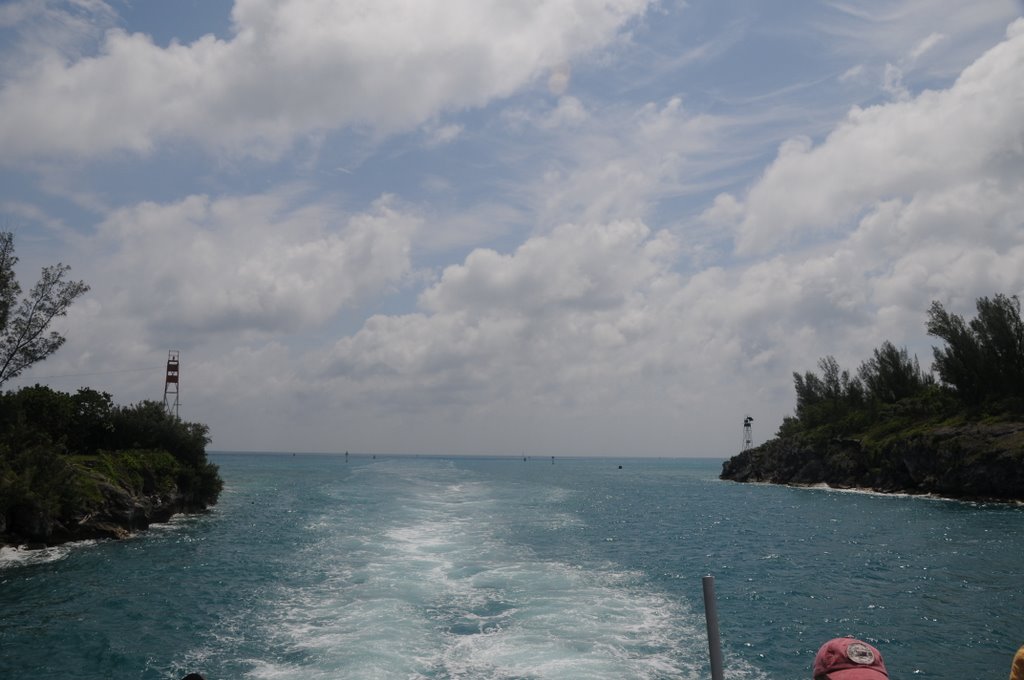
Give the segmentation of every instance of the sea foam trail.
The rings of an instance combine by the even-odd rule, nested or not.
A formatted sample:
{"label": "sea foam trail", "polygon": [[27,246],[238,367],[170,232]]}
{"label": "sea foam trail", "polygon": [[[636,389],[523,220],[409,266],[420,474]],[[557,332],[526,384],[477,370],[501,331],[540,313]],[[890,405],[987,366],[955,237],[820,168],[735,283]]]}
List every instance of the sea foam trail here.
{"label": "sea foam trail", "polygon": [[550,462],[471,459],[348,460],[331,456],[223,455],[218,460],[229,486],[213,511],[124,541],[102,541],[84,549],[67,545],[51,552],[9,553],[18,565],[0,570],[0,676],[60,680],[70,677],[132,677],[165,680],[198,671],[211,678],[367,678],[434,679],[594,677],[684,679],[708,676],[699,576],[715,573],[728,680],[806,677],[820,642],[842,634],[865,638],[883,650],[891,668],[936,677],[997,677],[1020,642],[1013,631],[1024,601],[1019,562],[1024,550],[1024,515],[1019,508],[721,483],[711,462],[576,460]]}
{"label": "sea foam trail", "polygon": [[[259,678],[401,677],[406,678],[561,678],[699,678],[707,654],[701,616],[644,584],[642,576],[606,563],[586,564],[538,558],[529,547],[509,541],[511,525],[547,521],[544,502],[495,489],[452,467],[433,466],[427,469],[399,461],[373,465],[354,477],[351,484],[337,490],[339,503],[305,529],[318,535],[297,562],[305,566],[304,586],[280,590],[264,617],[263,631],[276,658],[259,659],[249,675]],[[577,520],[561,516],[560,524]],[[386,494],[393,502],[379,503]]]}

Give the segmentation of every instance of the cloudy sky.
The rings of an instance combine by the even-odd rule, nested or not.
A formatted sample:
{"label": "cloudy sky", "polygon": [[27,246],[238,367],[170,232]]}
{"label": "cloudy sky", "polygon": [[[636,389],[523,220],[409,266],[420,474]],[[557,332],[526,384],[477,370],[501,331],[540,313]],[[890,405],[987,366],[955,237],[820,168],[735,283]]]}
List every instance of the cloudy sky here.
{"label": "cloudy sky", "polygon": [[977,296],[1024,293],[1024,10],[1020,0],[874,0],[822,2],[741,0],[207,0],[7,0],[0,4],[0,225],[15,232],[20,281],[28,289],[42,266],[61,261],[92,287],[59,325],[69,340],[59,352],[5,387],[41,382],[69,392],[85,385],[110,392],[119,403],[162,398],[167,351],[181,352],[181,416],[210,424],[214,450],[459,454],[729,456],[741,446],[743,417],[753,415],[755,442],[771,437],[794,404],[791,376],[830,354],[852,370],[887,338],[931,362],[924,312],[933,299],[970,316]]}

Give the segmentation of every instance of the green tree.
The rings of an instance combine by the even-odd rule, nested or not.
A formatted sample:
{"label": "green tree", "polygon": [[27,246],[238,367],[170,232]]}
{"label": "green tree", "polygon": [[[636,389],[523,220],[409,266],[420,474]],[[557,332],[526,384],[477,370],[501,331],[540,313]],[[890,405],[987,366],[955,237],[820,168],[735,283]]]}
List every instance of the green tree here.
{"label": "green tree", "polygon": [[933,347],[934,366],[942,382],[950,386],[961,401],[969,405],[978,405],[991,401],[1003,399],[1024,400],[1024,323],[1020,315],[1020,302],[1017,297],[998,294],[994,298],[982,297],[977,300],[977,317],[968,322],[958,315],[947,312],[939,301],[932,302],[927,325],[928,333],[943,340],[945,347]]}
{"label": "green tree", "polygon": [[42,437],[58,452],[65,452],[67,434],[71,428],[74,406],[68,395],[37,384],[38,385],[24,387],[16,392],[8,392],[0,402],[5,409],[0,421],[0,435],[8,441],[18,441],[13,433],[33,433],[33,436]]}
{"label": "green tree", "polygon": [[896,348],[890,341],[884,341],[882,345],[874,350],[872,357],[863,362],[857,372],[869,396],[882,403],[895,403],[903,399],[917,395],[932,382],[932,378],[922,372],[916,357],[910,358],[906,348]]}
{"label": "green tree", "polygon": [[12,232],[0,232],[0,385],[20,374],[24,369],[48,357],[66,341],[57,331],[46,332],[55,318],[65,316],[70,305],[90,288],[84,282],[65,280],[70,267],[59,263],[42,269],[41,277],[31,290],[29,296],[17,302],[22,290],[12,270],[18,259],[14,253],[14,241]]}
{"label": "green tree", "polygon": [[807,371],[802,375],[798,372],[793,372],[794,385],[796,393],[796,416],[803,424],[811,424],[816,418],[818,407],[824,400],[824,385],[821,379],[812,371]]}
{"label": "green tree", "polygon": [[850,376],[849,371],[841,368],[834,356],[829,355],[818,360],[818,367],[821,372],[821,376],[811,371],[802,374],[794,372],[794,385],[797,396],[796,416],[799,421],[807,426],[813,426],[828,422],[835,422],[862,406],[864,399],[864,388],[859,378]]}
{"label": "green tree", "polygon": [[88,453],[112,448],[114,430],[113,415],[115,410],[110,393],[94,391],[89,388],[80,388],[76,394],[70,397],[73,407],[71,419],[71,428],[68,434],[67,444],[70,453]]}
{"label": "green tree", "polygon": [[992,397],[999,398],[1024,398],[1024,326],[1020,314],[1020,302],[1017,296],[1008,297],[998,293],[993,299],[984,297],[977,300],[977,317],[970,322],[970,327],[976,338],[980,349],[983,363],[981,370],[987,382]]}
{"label": "green tree", "polygon": [[985,392],[981,370],[981,350],[971,330],[961,316],[947,312],[939,301],[933,301],[928,313],[927,333],[945,341],[946,347],[933,347],[933,365],[941,381],[953,388],[960,400],[968,404],[976,404],[981,402]]}
{"label": "green tree", "polygon": [[205,462],[205,446],[210,442],[208,425],[183,421],[168,412],[161,403],[149,399],[129,406],[116,407],[111,414],[112,432],[111,449],[153,449],[166,450],[178,460],[192,466]]}

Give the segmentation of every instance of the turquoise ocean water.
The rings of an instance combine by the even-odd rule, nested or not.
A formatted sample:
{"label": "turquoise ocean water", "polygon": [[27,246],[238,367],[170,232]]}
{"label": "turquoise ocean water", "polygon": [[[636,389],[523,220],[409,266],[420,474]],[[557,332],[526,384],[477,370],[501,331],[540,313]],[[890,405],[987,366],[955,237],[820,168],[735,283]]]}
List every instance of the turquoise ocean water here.
{"label": "turquoise ocean water", "polygon": [[1024,508],[717,481],[720,460],[468,459],[212,454],[227,483],[220,504],[209,514],[175,520],[129,540],[0,553],[0,678],[175,678],[199,670],[210,680],[368,678],[428,679],[709,678],[700,576],[715,574],[727,678],[808,679],[815,649],[829,637],[853,634],[881,648],[893,678],[1006,678],[1013,651],[1024,641]]}

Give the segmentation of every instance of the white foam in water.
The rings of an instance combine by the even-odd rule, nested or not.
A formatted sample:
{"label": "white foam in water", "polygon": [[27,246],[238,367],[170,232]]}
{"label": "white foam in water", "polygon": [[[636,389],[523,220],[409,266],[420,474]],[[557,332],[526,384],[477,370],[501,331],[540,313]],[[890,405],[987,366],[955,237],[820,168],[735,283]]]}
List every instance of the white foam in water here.
{"label": "white foam in water", "polygon": [[563,564],[526,561],[513,568],[500,568],[473,579],[485,589],[495,587],[502,593],[525,593],[514,613],[485,632],[470,635],[448,634],[439,661],[450,677],[611,678],[698,677],[699,664],[687,663],[679,652],[700,637],[687,612],[657,594],[629,586],[632,577],[627,574],[586,570]]}
{"label": "white foam in water", "polygon": [[290,660],[261,659],[249,673],[254,678],[372,678],[548,679],[699,678],[707,656],[703,616],[643,584],[639,575],[617,570],[614,565],[580,566],[542,559],[505,539],[508,527],[535,510],[526,498],[508,508],[509,497],[494,498],[495,491],[467,479],[426,479],[396,466],[377,471],[408,487],[400,503],[385,517],[364,518],[364,526],[348,517],[328,516],[308,526],[325,537],[304,557],[317,582],[296,591],[283,591],[264,627],[271,644]]}
{"label": "white foam in water", "polygon": [[0,547],[0,570],[12,567],[43,564],[64,559],[75,549],[94,545],[98,542],[94,540],[87,540],[50,547],[37,549],[26,549],[21,547],[11,546]]}
{"label": "white foam in water", "polygon": [[[99,540],[91,539],[71,542],[43,548],[25,548],[21,546],[0,546],[0,570],[14,567],[43,564],[62,560],[72,553],[72,551],[97,545]],[[149,525],[147,531],[159,533],[179,531],[186,528],[196,521],[196,516],[176,515],[165,523],[156,523]],[[135,532],[131,537],[138,538],[146,532]]]}
{"label": "white foam in water", "polygon": [[202,521],[206,521],[209,516],[217,514],[218,510],[217,506],[213,506],[207,510],[202,514],[188,514],[182,513],[171,516],[166,522],[149,524],[148,529],[169,530],[175,530],[184,529]]}

